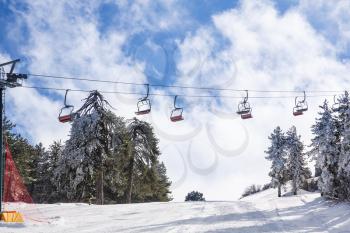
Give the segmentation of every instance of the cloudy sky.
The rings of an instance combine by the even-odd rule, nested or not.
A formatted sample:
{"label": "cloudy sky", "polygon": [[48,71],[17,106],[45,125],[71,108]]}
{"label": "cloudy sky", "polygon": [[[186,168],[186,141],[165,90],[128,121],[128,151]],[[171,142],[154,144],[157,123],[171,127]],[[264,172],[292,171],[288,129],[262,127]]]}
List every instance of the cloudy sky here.
{"label": "cloudy sky", "polygon": [[[306,145],[311,139],[310,127],[317,115],[318,107],[326,97],[333,102],[333,96],[349,87],[350,62],[350,0],[331,1],[323,0],[238,1],[232,0],[147,0],[63,1],[0,0],[0,63],[17,58],[21,59],[17,72],[126,82],[249,90],[249,101],[253,109],[253,119],[243,121],[235,113],[238,103],[245,92],[152,87],[149,92],[167,96],[151,96],[152,114],[140,118],[153,124],[160,141],[161,160],[165,162],[172,185],[173,198],[180,202],[190,190],[202,191],[208,200],[236,200],[248,184],[263,184],[269,181],[268,172],[270,164],[264,158],[270,132],[278,125],[286,130],[294,124]],[[46,147],[54,140],[66,140],[69,134],[70,125],[57,122],[57,115],[63,103],[64,91],[18,88],[6,90],[6,114],[18,126],[17,131],[29,138],[32,143],[42,142]],[[126,95],[106,92],[105,96],[116,109],[115,114],[128,118],[134,117],[137,99],[147,90],[141,85],[133,85],[98,83],[53,79],[30,76],[24,86],[35,86],[105,91],[110,92],[135,92],[141,95]],[[306,90],[309,111],[298,117],[291,115],[295,96]],[[184,107],[184,121],[176,123],[169,122],[169,116],[173,103],[173,95],[180,95],[178,104]],[[79,108],[86,93],[69,92],[69,102]],[[193,98],[199,95],[214,95],[218,98]],[[301,92],[258,92],[268,90]]]}

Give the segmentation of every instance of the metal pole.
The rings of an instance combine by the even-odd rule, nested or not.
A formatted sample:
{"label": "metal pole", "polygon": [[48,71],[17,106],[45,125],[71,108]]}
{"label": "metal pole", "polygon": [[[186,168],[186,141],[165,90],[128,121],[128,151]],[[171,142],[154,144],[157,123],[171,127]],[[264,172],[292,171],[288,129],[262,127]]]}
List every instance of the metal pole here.
{"label": "metal pole", "polygon": [[1,134],[0,139],[0,214],[2,211],[3,191],[3,183],[4,175],[4,161],[3,156],[4,158],[3,147],[3,94],[4,90],[1,86],[0,91],[0,136]]}
{"label": "metal pole", "polygon": [[[15,81],[11,80],[4,80],[3,74],[1,73],[0,77],[1,81],[3,81],[0,87],[0,139],[0,214],[3,210],[2,202],[3,200],[4,183],[5,165],[5,161],[4,157],[5,153],[4,154],[3,135],[3,111],[4,107],[3,102],[4,100],[3,95],[6,87],[13,87],[20,86],[20,84],[14,86],[14,82],[17,82],[17,77]],[[12,74],[14,70],[16,63],[20,61],[20,59],[17,59],[12,61],[0,64],[0,68],[1,67],[12,64],[9,75],[10,74]],[[20,77],[21,80],[24,77]]]}

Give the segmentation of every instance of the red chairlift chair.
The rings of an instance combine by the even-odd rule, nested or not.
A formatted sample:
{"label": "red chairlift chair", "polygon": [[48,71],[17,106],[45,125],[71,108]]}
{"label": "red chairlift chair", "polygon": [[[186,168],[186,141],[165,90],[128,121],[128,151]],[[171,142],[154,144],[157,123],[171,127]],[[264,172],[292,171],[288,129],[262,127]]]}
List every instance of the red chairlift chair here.
{"label": "red chairlift chair", "polygon": [[251,109],[248,113],[242,114],[241,115],[241,119],[249,119],[253,117],[251,111]]}
{"label": "red chairlift chair", "polygon": [[173,122],[176,122],[184,120],[182,113],[183,113],[183,108],[176,107],[176,104],[177,96],[175,96],[174,101],[174,108],[171,112],[170,120]]}
{"label": "red chairlift chair", "polygon": [[308,105],[306,101],[306,94],[304,90],[304,95],[302,100],[298,100],[298,99],[302,98],[297,96],[295,99],[295,107],[293,109],[293,114],[294,116],[298,116],[303,115],[304,112],[308,110]]}
{"label": "red chairlift chair", "polygon": [[303,115],[303,111],[302,111],[296,107],[294,107],[293,110],[293,115],[296,116]]}
{"label": "red chairlift chair", "polygon": [[246,97],[244,97],[243,101],[241,101],[238,105],[238,109],[236,113],[240,115],[241,117],[241,119],[249,119],[253,117],[252,114],[252,109],[248,101],[248,90],[246,90]]}
{"label": "red chairlift chair", "polygon": [[147,93],[146,97],[140,98],[137,104],[137,111],[134,113],[137,115],[143,115],[147,114],[151,112],[151,103],[149,99],[148,100],[149,92],[149,84],[146,84],[147,88]]}
{"label": "red chairlift chair", "polygon": [[73,121],[75,114],[73,111],[74,111],[74,106],[72,105],[67,105],[66,101],[67,97],[67,92],[68,94],[69,89],[67,89],[65,95],[64,102],[64,106],[65,107],[61,108],[58,119],[60,121],[58,122],[64,123]]}

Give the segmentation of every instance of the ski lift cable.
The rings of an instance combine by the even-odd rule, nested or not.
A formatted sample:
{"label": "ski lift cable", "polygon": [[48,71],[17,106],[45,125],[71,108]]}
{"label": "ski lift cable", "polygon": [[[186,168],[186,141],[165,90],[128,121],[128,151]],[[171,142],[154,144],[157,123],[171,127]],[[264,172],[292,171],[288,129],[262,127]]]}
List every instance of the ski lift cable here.
{"label": "ski lift cable", "polygon": [[[27,73],[26,75],[31,77],[60,79],[69,80],[81,81],[92,82],[107,83],[127,85],[141,86],[148,85],[144,83],[128,82],[120,81],[104,80],[98,79],[80,78],[64,76],[59,76],[39,74],[35,74]],[[190,86],[176,85],[154,84],[149,84],[150,87],[175,88],[184,89],[207,90],[210,91],[225,91],[240,92],[244,92],[247,90],[245,89],[240,89],[222,88],[210,87]],[[290,90],[248,90],[249,92],[272,93],[301,93],[304,91]],[[311,93],[341,93],[345,91],[343,90],[327,90],[329,91],[323,90],[306,90],[306,92]]]}
{"label": "ski lift cable", "polygon": [[[91,90],[83,89],[60,88],[53,87],[35,86],[34,86],[21,86],[21,88],[36,89],[46,90],[65,91],[68,89],[72,92],[91,92]],[[179,94],[176,96],[187,98],[227,98],[236,99],[240,99],[243,98],[239,96],[221,95],[195,95]],[[112,94],[131,95],[135,95],[140,96],[144,95],[144,93],[134,92],[112,91],[99,91],[100,93],[107,94]],[[292,96],[251,96],[248,98],[253,99],[276,99],[293,98],[294,100],[295,96],[290,95]],[[175,95],[171,94],[153,93],[149,93],[149,96],[173,97]],[[307,98],[328,97],[332,97],[335,95],[306,95]]]}

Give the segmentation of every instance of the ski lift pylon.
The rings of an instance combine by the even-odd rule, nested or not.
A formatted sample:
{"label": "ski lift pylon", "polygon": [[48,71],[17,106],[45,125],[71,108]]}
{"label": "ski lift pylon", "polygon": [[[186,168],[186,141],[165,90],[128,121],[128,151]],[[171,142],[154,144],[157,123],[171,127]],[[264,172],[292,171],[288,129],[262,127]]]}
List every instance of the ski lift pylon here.
{"label": "ski lift pylon", "polygon": [[304,112],[308,110],[308,105],[306,101],[306,94],[304,90],[303,92],[303,98],[302,100],[298,100],[302,97],[297,96],[296,98],[295,96],[295,105],[293,109],[293,115],[296,116],[303,115],[303,111]]}
{"label": "ski lift pylon", "polygon": [[[15,60],[1,64],[0,65],[0,85],[12,88],[22,86],[22,83],[24,79],[27,79],[27,74],[15,73],[13,73],[15,66],[19,61],[20,63],[20,59],[17,59]],[[7,66],[5,65],[11,65],[11,67],[9,73],[6,73],[3,67],[3,66]],[[6,75],[6,80],[5,78]]]}
{"label": "ski lift pylon", "polygon": [[[75,115],[73,111],[74,111],[74,106],[72,105],[68,105],[66,101],[67,101],[67,95],[69,91],[69,89],[67,89],[65,93],[64,103],[64,107],[62,108],[61,108],[58,119],[61,123],[64,123],[73,121]],[[68,112],[68,114],[65,114],[65,112]]]}
{"label": "ski lift pylon", "polygon": [[142,115],[147,114],[151,112],[151,103],[149,99],[148,100],[149,92],[149,84],[145,84],[147,88],[147,95],[139,100],[137,104],[137,111],[134,113],[137,115]]}
{"label": "ski lift pylon", "polygon": [[245,89],[246,95],[242,101],[238,104],[238,108],[237,113],[238,114],[241,116],[241,119],[248,119],[253,117],[252,114],[252,108],[251,108],[249,103],[248,100],[249,95],[248,94],[248,90],[246,90]]}
{"label": "ski lift pylon", "polygon": [[183,113],[183,108],[177,107],[176,106],[176,101],[178,96],[176,95],[174,98],[174,108],[171,112],[170,120],[173,122],[176,122],[184,120],[182,113]]}

